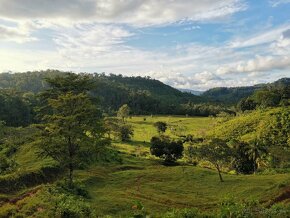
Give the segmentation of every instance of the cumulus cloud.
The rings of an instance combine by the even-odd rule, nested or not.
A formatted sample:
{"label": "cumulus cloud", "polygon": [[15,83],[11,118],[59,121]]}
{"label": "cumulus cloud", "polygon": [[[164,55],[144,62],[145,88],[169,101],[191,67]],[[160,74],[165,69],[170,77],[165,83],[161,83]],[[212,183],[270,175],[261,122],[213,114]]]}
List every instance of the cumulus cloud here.
{"label": "cumulus cloud", "polygon": [[158,0],[160,1],[151,0],[71,0],[0,0],[0,16],[5,18],[16,19],[39,19],[43,18],[48,19],[53,19],[86,20],[111,23],[125,23],[139,26],[150,25],[158,25],[175,22],[181,20],[199,21],[204,20],[210,20],[214,21],[233,14],[239,11],[243,10],[247,7],[243,0],[181,0],[177,1],[171,0]]}
{"label": "cumulus cloud", "polygon": [[254,79],[251,75],[246,75],[238,79],[236,78],[223,77],[223,78],[212,72],[207,71],[203,71],[195,74],[189,75],[184,74],[171,71],[172,72],[160,71],[152,71],[146,73],[151,77],[157,79],[167,84],[180,89],[189,89],[201,91],[204,91],[214,87],[230,87],[245,86],[254,85],[263,82],[268,82],[272,80],[264,80]]}
{"label": "cumulus cloud", "polygon": [[284,31],[278,40],[272,44],[272,47],[278,52],[283,53],[284,51],[284,53],[288,51],[290,54],[290,29],[289,29],[285,31]]}
{"label": "cumulus cloud", "polygon": [[276,57],[270,56],[257,56],[256,58],[249,60],[245,62],[242,62],[238,64],[230,66],[223,66],[218,69],[217,68],[217,73],[222,75],[225,74],[245,73],[262,72],[277,70],[285,69],[290,68],[290,57],[286,56],[280,56]]}
{"label": "cumulus cloud", "polygon": [[26,42],[38,40],[36,38],[31,36],[31,32],[32,32],[34,27],[33,26],[30,22],[24,22],[15,27],[12,27],[0,24],[0,42],[1,40],[5,41],[9,41],[18,43],[22,43]]}
{"label": "cumulus cloud", "polygon": [[169,71],[152,71],[145,73],[148,75],[153,78],[157,79],[163,82],[164,83],[177,88],[184,89],[189,89],[204,90],[208,88],[210,88],[210,84],[218,83],[222,81],[223,81],[223,79],[215,74],[211,72],[207,71],[199,72],[195,74],[191,75],[187,75],[180,73],[172,71],[168,72]]}

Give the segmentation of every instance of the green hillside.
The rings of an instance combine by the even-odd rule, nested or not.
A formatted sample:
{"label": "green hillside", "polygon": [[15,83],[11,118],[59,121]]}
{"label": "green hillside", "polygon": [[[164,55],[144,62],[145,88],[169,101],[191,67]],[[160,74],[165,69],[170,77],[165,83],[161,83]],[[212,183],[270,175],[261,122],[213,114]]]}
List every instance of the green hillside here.
{"label": "green hillside", "polygon": [[[119,75],[91,74],[81,74],[87,77],[94,84],[94,88],[91,91],[94,96],[98,97],[102,107],[107,113],[112,113],[124,104],[128,104],[131,108],[134,114],[175,114],[182,113],[181,109],[181,105],[189,102],[198,103],[204,102],[202,98],[189,93],[184,93],[161,82],[147,77],[127,77]],[[47,78],[53,78],[57,76],[65,76],[65,72],[53,70],[48,70],[46,71],[40,71],[20,73],[0,73],[0,91],[7,89],[14,90],[23,94],[29,93],[29,96],[36,95],[49,87],[45,80]]]}
{"label": "green hillside", "polygon": [[219,87],[210,89],[202,94],[201,96],[208,99],[222,103],[233,105],[237,104],[241,99],[246,98],[252,95],[255,91],[260,90],[266,88],[270,88],[272,87],[277,88],[283,86],[289,86],[290,84],[290,78],[282,78],[272,83],[266,84],[259,84],[254,86],[238,87]]}
{"label": "green hillside", "polygon": [[[281,108],[271,108],[264,110],[258,110],[251,112],[241,114],[235,118],[217,125],[215,128],[208,132],[208,136],[213,136],[221,138],[233,138],[242,140],[249,141],[264,134],[265,134],[266,128],[265,126],[275,125],[277,121],[277,117],[281,114],[285,113],[289,117],[289,106],[287,109]],[[290,139],[290,134],[286,132],[285,137]],[[288,125],[289,120],[285,121]],[[282,127],[279,128],[282,129]]]}

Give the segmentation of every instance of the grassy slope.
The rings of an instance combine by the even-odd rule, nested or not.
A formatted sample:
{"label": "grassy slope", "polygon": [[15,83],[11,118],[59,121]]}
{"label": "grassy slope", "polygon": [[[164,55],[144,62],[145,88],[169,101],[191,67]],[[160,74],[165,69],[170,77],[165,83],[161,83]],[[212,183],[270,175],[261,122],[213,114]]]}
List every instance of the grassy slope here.
{"label": "grassy slope", "polygon": [[[134,157],[139,155],[137,147],[139,146],[142,151],[149,152],[149,142],[151,137],[156,134],[156,130],[152,124],[157,121],[164,121],[176,127],[183,127],[184,135],[189,134],[197,135],[204,134],[216,124],[216,120],[212,118],[159,117],[146,117],[146,121],[143,120],[144,117],[136,117],[128,120],[134,126],[135,134],[132,142],[128,144],[120,143],[115,143],[116,147],[120,150],[124,152],[125,161],[123,166],[107,167],[107,170],[100,173],[100,167],[93,167],[88,171],[82,171],[79,175],[83,180],[87,181],[87,185],[92,197],[91,202],[94,207],[102,214],[116,214],[125,215],[132,211],[131,207],[136,200],[142,202],[147,210],[156,213],[164,212],[171,208],[198,207],[204,209],[214,209],[217,204],[226,197],[234,197],[238,199],[249,199],[253,198],[263,200],[271,199],[278,191],[279,184],[289,183],[290,179],[290,175],[285,174],[275,175],[224,175],[226,182],[220,183],[216,172],[212,170],[197,167],[187,166],[166,167],[161,165],[159,161],[147,156],[143,157]],[[169,129],[166,134],[173,136]]]}
{"label": "grassy slope", "polygon": [[100,171],[95,168],[79,174],[79,178],[82,178],[87,181],[88,189],[92,197],[91,202],[92,204],[100,214],[120,214],[124,215],[131,211],[131,207],[136,200],[142,202],[146,209],[152,213],[161,213],[173,208],[197,207],[203,209],[214,209],[216,205],[226,198],[233,197],[239,199],[257,199],[264,200],[272,198],[278,190],[278,186],[290,180],[290,176],[286,174],[276,175],[264,175],[248,176],[224,175],[225,183],[220,183],[216,172],[212,170],[189,166],[166,167],[159,164],[154,161],[141,161],[139,160],[130,165],[127,165],[126,170],[114,168],[106,175],[100,175]]}
{"label": "grassy slope", "polygon": [[[160,213],[172,208],[197,207],[204,209],[214,209],[217,203],[227,197],[234,197],[240,199],[256,198],[262,200],[267,200],[273,198],[279,191],[280,184],[289,184],[290,180],[290,175],[286,174],[264,175],[224,175],[225,183],[220,183],[217,175],[215,171],[208,169],[190,166],[184,166],[166,167],[161,165],[159,161],[146,154],[141,157],[136,157],[140,152],[136,151],[149,152],[149,139],[157,133],[152,124],[157,121],[165,121],[172,125],[177,129],[181,128],[184,133],[197,135],[204,134],[216,124],[216,120],[212,118],[159,117],[146,117],[146,121],[143,120],[144,117],[135,117],[128,120],[134,126],[135,134],[131,143],[126,144],[124,143],[114,142],[116,148],[122,151],[122,155],[124,162],[122,165],[110,164],[102,166],[92,166],[87,170],[81,170],[77,172],[77,178],[85,182],[91,197],[90,202],[99,214],[106,214],[127,216],[132,213],[132,206],[136,200],[140,201],[150,213]],[[27,169],[32,169],[41,164],[34,155],[31,148],[27,147],[22,149],[18,156],[18,161]],[[32,195],[31,199],[27,198],[23,204],[14,207],[21,208],[25,205],[31,205],[35,200]],[[166,134],[172,135],[169,129]],[[7,203],[4,208],[8,206]]]}
{"label": "grassy slope", "polygon": [[207,135],[225,139],[234,138],[239,139],[244,141],[248,141],[255,138],[259,133],[261,129],[261,125],[265,122],[275,119],[273,115],[281,112],[281,108],[272,108],[274,109],[269,109],[261,111],[257,110],[250,113],[241,114],[241,115],[237,117],[226,122],[224,122],[218,125],[213,129],[207,132]]}

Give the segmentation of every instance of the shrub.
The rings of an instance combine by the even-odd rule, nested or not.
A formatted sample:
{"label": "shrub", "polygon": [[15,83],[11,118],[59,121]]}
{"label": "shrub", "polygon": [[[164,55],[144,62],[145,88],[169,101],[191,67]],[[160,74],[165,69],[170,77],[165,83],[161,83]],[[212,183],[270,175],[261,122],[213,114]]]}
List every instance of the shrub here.
{"label": "shrub", "polygon": [[3,174],[13,171],[17,165],[15,161],[12,159],[10,159],[3,155],[0,155],[0,174]]}
{"label": "shrub", "polygon": [[166,131],[167,127],[167,123],[159,121],[155,123],[154,124],[154,125],[156,128],[159,134],[164,133]]}
{"label": "shrub", "polygon": [[163,136],[159,137],[152,137],[151,142],[151,146],[150,148],[151,154],[163,159],[164,159],[165,163],[170,163],[175,162],[175,161],[183,156],[183,151],[184,149],[182,141],[179,141],[171,140],[169,137]]}
{"label": "shrub", "polygon": [[134,131],[131,125],[120,125],[118,129],[118,134],[117,132],[119,139],[120,137],[121,141],[130,141],[134,134]]}
{"label": "shrub", "polygon": [[46,194],[46,198],[50,199],[51,204],[49,205],[54,205],[54,207],[52,208],[50,216],[54,217],[87,218],[91,217],[95,217],[95,213],[88,202],[86,202],[84,197],[79,195],[78,190],[83,189],[81,190],[85,190],[79,185],[77,185],[73,188],[71,189],[66,188],[69,187],[64,183],[53,186],[48,187]]}

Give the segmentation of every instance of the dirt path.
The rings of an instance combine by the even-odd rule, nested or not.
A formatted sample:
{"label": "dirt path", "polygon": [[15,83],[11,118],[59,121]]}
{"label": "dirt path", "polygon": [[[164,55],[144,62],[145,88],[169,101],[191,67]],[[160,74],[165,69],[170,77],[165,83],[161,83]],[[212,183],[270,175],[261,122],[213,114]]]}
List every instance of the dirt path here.
{"label": "dirt path", "polygon": [[14,205],[19,201],[25,199],[25,198],[34,196],[41,188],[40,186],[39,186],[35,188],[30,190],[27,192],[19,196],[9,199],[5,200],[1,202],[0,203],[0,207],[1,207],[6,204],[14,204]]}
{"label": "dirt path", "polygon": [[280,194],[273,199],[271,201],[269,205],[270,206],[274,205],[274,204],[287,201],[289,202],[290,200],[290,187],[285,187],[287,188],[284,188]]}

